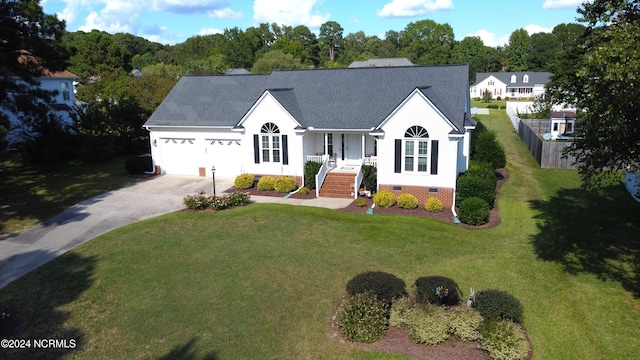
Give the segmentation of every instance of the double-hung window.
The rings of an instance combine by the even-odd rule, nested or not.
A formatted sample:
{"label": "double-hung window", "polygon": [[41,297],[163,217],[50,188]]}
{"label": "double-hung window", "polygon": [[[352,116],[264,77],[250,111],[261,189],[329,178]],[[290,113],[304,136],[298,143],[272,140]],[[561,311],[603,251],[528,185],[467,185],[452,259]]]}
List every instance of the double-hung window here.
{"label": "double-hung window", "polygon": [[262,162],[281,162],[281,138],[279,129],[276,124],[270,123],[265,123],[261,129],[261,144]]}
{"label": "double-hung window", "polygon": [[408,172],[427,173],[428,169],[429,149],[429,136],[427,131],[421,126],[411,126],[405,133],[403,143],[404,141],[404,171]]}

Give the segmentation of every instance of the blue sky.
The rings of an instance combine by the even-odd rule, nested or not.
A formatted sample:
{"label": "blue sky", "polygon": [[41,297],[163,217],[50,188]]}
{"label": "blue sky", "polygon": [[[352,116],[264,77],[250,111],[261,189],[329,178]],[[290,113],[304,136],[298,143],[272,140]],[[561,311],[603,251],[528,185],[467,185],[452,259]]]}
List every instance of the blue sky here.
{"label": "blue sky", "polygon": [[531,34],[538,32],[550,32],[557,24],[577,22],[577,9],[584,0],[346,0],[146,0],[142,1],[124,0],[42,0],[41,4],[46,14],[56,14],[67,22],[67,31],[99,29],[111,33],[126,32],[157,42],[171,45],[184,42],[190,36],[220,33],[228,28],[237,27],[242,30],[260,23],[275,23],[294,26],[305,25],[317,34],[320,25],[327,21],[337,21],[344,29],[344,35],[363,30],[367,36],[375,35],[382,38],[388,30],[402,31],[408,23],[430,18],[440,24],[449,23],[458,41],[467,36],[479,36],[487,46],[505,45],[512,31],[523,28]]}

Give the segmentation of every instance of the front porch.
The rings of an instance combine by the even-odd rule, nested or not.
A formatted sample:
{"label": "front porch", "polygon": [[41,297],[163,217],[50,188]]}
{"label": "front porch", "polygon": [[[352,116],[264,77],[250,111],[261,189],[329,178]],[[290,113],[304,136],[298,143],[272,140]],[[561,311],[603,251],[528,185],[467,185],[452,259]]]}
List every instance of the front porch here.
{"label": "front porch", "polygon": [[358,191],[363,178],[362,165],[368,165],[377,166],[377,156],[368,156],[361,160],[360,164],[356,164],[337,166],[333,156],[323,155],[310,155],[306,157],[306,161],[313,161],[323,163],[316,177],[316,197],[346,198],[352,198],[354,199],[358,197]]}

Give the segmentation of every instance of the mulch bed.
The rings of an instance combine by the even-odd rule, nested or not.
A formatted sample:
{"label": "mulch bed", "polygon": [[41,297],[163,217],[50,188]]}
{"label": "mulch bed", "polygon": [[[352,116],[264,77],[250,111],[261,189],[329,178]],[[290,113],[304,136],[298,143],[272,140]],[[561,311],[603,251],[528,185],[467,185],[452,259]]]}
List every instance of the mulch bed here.
{"label": "mulch bed", "polygon": [[[427,211],[422,207],[410,210],[401,208],[396,205],[389,208],[374,207],[373,214],[385,214],[392,215],[413,216],[431,218],[444,221],[449,223],[453,223],[454,217],[450,209],[444,209],[439,213],[432,213]],[[480,226],[476,226],[460,223],[459,226],[471,230],[487,229],[495,227],[500,224],[500,217],[497,205],[497,197],[495,205],[491,211],[488,223]],[[362,214],[367,214],[368,209],[373,205],[373,199],[364,197],[367,205],[363,207],[359,207],[355,205],[355,200],[348,206],[338,210],[344,212]],[[240,190],[256,196],[267,196],[284,197],[285,194],[274,191],[261,191],[255,187],[248,189]],[[496,169],[497,185],[497,194],[504,183],[508,178],[507,172],[503,169]],[[315,190],[311,190],[305,197],[297,193],[291,196],[291,198],[302,199],[316,199]],[[226,190],[226,192],[232,192],[234,188]]]}

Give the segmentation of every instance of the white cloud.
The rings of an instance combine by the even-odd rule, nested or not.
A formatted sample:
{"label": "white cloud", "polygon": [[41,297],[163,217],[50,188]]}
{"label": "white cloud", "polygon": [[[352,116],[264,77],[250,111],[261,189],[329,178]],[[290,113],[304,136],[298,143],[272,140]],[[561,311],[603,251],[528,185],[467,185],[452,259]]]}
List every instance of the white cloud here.
{"label": "white cloud", "polygon": [[537,33],[551,33],[554,27],[550,28],[545,28],[541,26],[534,24],[530,24],[524,27],[524,28],[528,33],[530,35]]}
{"label": "white cloud", "polygon": [[224,32],[223,30],[212,28],[205,28],[198,31],[199,32],[195,35],[205,36],[208,35],[219,34],[223,34]]}
{"label": "white cloud", "polygon": [[465,36],[472,36],[479,37],[483,42],[485,46],[494,47],[499,46],[503,46],[508,43],[510,35],[505,35],[498,37],[497,34],[488,31],[483,29],[481,29],[472,34],[468,34]]}
{"label": "white cloud", "polygon": [[590,2],[591,1],[579,0],[547,0],[543,3],[542,7],[546,9],[575,9],[579,7],[582,3],[586,2]]}
{"label": "white cloud", "polygon": [[254,0],[254,20],[259,23],[271,23],[286,24],[291,26],[304,25],[312,29],[317,28],[330,19],[330,13],[321,14],[313,9],[320,2],[317,0],[283,0],[274,2],[273,0]]}
{"label": "white cloud", "polygon": [[207,15],[213,18],[226,19],[239,19],[243,18],[243,14],[242,13],[233,11],[232,9],[227,7],[228,8],[212,10]]}
{"label": "white cloud", "polygon": [[442,10],[449,10],[453,9],[453,5],[452,0],[392,0],[392,2],[385,5],[381,10],[377,11],[377,15],[381,17],[411,17],[422,16]]}
{"label": "white cloud", "polygon": [[127,0],[111,0],[107,2],[105,7],[98,12],[92,11],[85,20],[85,24],[79,27],[79,30],[87,32],[95,29],[111,33],[122,32],[130,33],[135,35],[137,32],[137,19],[140,11],[140,7]]}
{"label": "white cloud", "polygon": [[[64,9],[56,14],[60,20],[65,20],[69,24],[73,24],[76,19],[83,10],[105,2],[101,0],[64,0],[62,1],[65,5]],[[46,4],[46,0],[43,4]]]}

